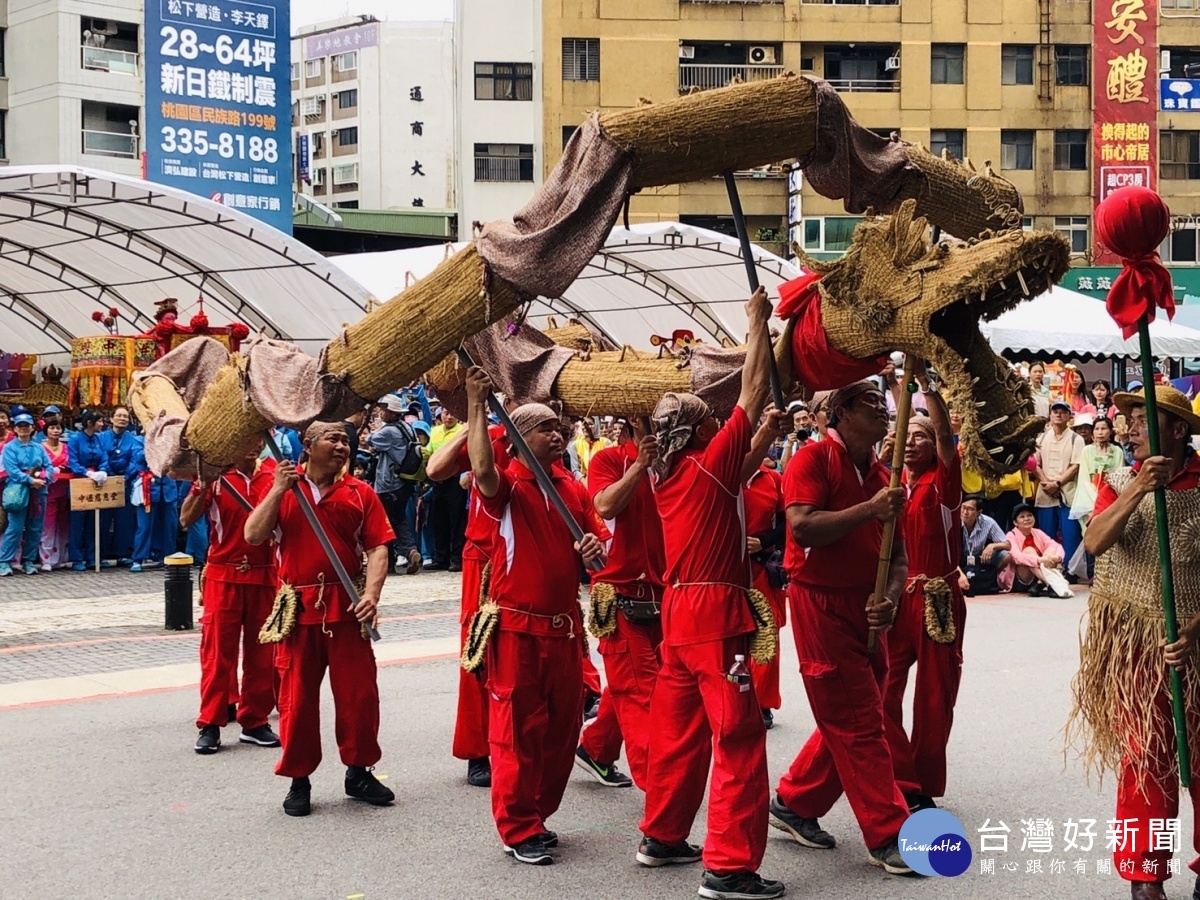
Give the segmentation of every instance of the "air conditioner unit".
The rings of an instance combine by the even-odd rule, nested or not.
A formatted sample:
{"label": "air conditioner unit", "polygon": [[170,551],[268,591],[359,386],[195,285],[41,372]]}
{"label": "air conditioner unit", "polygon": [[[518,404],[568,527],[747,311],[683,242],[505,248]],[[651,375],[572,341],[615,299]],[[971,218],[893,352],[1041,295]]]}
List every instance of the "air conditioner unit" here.
{"label": "air conditioner unit", "polygon": [[323,97],[318,96],[316,97],[306,97],[301,100],[301,114],[306,117],[313,116],[318,116],[322,113]]}
{"label": "air conditioner unit", "polygon": [[886,59],[884,66],[886,71],[897,71],[900,67],[900,59],[899,54]]}
{"label": "air conditioner unit", "polygon": [[770,46],[749,46],[747,56],[748,62],[752,64],[768,64],[773,65],[776,61],[776,51],[774,47]]}
{"label": "air conditioner unit", "polygon": [[679,50],[679,59],[695,59],[695,47],[690,45],[680,45]]}
{"label": "air conditioner unit", "polygon": [[106,35],[116,35],[118,32],[117,23],[110,20],[93,18],[91,21],[91,29],[94,33]]}
{"label": "air conditioner unit", "polygon": [[340,186],[358,183],[358,163],[348,164],[334,166],[332,172],[332,178],[334,185]]}

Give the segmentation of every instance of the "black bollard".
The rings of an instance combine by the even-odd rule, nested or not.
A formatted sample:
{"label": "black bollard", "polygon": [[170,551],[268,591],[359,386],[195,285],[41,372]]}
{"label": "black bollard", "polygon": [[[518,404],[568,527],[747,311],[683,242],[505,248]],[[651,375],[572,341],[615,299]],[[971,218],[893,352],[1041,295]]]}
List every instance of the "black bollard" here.
{"label": "black bollard", "polygon": [[186,553],[174,553],[165,558],[165,630],[193,630],[193,588],[191,575],[194,559]]}

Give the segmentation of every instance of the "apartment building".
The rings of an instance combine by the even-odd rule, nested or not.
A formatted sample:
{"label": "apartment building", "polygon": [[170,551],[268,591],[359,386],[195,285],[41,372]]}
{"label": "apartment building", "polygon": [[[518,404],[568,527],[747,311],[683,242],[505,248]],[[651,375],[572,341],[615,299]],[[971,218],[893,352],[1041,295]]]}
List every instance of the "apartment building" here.
{"label": "apartment building", "polygon": [[450,22],[408,23],[378,21],[369,16],[357,16],[301,29],[292,39],[292,128],[299,175],[297,189],[331,208],[383,210],[407,209],[450,210],[455,209],[455,136],[456,103],[454,81],[453,28]]}

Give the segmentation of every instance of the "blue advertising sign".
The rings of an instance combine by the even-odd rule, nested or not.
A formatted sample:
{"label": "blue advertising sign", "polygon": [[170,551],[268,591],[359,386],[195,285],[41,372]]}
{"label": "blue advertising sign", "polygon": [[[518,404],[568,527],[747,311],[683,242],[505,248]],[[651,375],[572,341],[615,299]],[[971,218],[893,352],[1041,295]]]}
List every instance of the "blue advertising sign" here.
{"label": "blue advertising sign", "polygon": [[1160,79],[1160,111],[1200,111],[1200,79],[1173,78],[1169,79]]}
{"label": "blue advertising sign", "polygon": [[146,89],[146,175],[149,180],[204,196],[259,219],[288,234],[292,231],[292,156],[290,114],[290,33],[288,0],[207,0],[145,0]]}
{"label": "blue advertising sign", "polygon": [[310,172],[310,139],[308,134],[301,134],[298,139],[299,169],[299,173],[300,179],[306,183],[311,183]]}

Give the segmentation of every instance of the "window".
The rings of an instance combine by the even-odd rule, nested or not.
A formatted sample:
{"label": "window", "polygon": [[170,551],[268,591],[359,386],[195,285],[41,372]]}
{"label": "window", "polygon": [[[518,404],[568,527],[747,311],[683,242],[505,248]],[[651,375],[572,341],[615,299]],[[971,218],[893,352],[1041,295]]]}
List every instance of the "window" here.
{"label": "window", "polygon": [[348,201],[337,201],[332,204],[334,208],[345,209],[359,209],[359,200],[350,200]]}
{"label": "window", "polygon": [[840,216],[829,216],[821,218],[806,218],[803,223],[804,250],[809,251],[843,252],[848,248],[855,229],[859,223],[863,221],[862,217]]}
{"label": "window", "polygon": [[358,102],[357,89],[349,89],[351,90],[340,91],[337,95],[339,109],[353,108],[358,106]]}
{"label": "window", "polygon": [[887,128],[873,128],[868,129],[886,140],[891,140],[893,136],[899,136],[901,132],[900,127],[889,127]]}
{"label": "window", "polygon": [[1160,0],[1161,9],[1172,9],[1191,10],[1196,8],[1197,0]]}
{"label": "window", "polygon": [[570,125],[570,126],[562,126],[562,145],[564,149],[572,136],[579,126]]}
{"label": "window", "polygon": [[1088,75],[1088,45],[1083,45],[1055,45],[1056,84],[1063,86],[1085,86],[1089,84]]}
{"label": "window", "polygon": [[6,47],[6,35],[7,29],[0,28],[0,76],[6,75],[5,59]]}
{"label": "window", "polygon": [[1198,254],[1197,225],[1196,221],[1187,221],[1173,227],[1171,232],[1160,248],[1160,254],[1164,262],[1178,264],[1197,265],[1200,261]]}
{"label": "window", "polygon": [[533,68],[532,63],[475,63],[475,100],[506,100],[531,101],[533,94],[532,88]]}
{"label": "window", "polygon": [[1163,77],[1175,78],[1187,78],[1196,77],[1196,73],[1200,71],[1200,49],[1189,47],[1171,46],[1169,47],[1161,47],[1161,56],[1166,58],[1167,64]]}
{"label": "window", "polygon": [[1160,136],[1160,177],[1164,179],[1200,179],[1200,131],[1161,131]]}
{"label": "window", "polygon": [[335,140],[340,146],[358,145],[358,127],[348,127],[333,131]]}
{"label": "window", "polygon": [[325,182],[325,167],[319,167],[311,169],[311,182],[313,186],[323,186]]}
{"label": "window", "polygon": [[310,152],[314,158],[320,156],[324,150],[325,136],[324,132],[315,132],[310,135]]}
{"label": "window", "polygon": [[1033,170],[1034,132],[1031,130],[1001,130],[1002,149],[1001,160],[1001,168],[1012,170]]}
{"label": "window", "polygon": [[1088,154],[1089,132],[1085,130],[1061,130],[1055,130],[1054,169],[1059,170],[1088,170]]}
{"label": "window", "polygon": [[1030,232],[1034,231],[1034,218],[1031,216],[1023,216],[1021,224],[1023,232]]}
{"label": "window", "polygon": [[0,159],[7,159],[6,144],[6,119],[7,111],[0,109]]}
{"label": "window", "polygon": [[931,47],[931,83],[936,84],[964,84],[964,54],[965,48],[963,44],[933,43]]}
{"label": "window", "polygon": [[1085,254],[1088,250],[1088,217],[1070,216],[1066,217],[1055,217],[1055,228],[1070,244],[1072,254]]}
{"label": "window", "polygon": [[1033,85],[1033,63],[1034,47],[1030,45],[1004,45],[1002,49],[1002,85]]}
{"label": "window", "polygon": [[475,182],[533,182],[533,144],[497,144],[475,143],[474,148],[474,156]]}
{"label": "window", "polygon": [[322,59],[314,59],[305,61],[305,78],[320,78],[323,70],[322,65]]}
{"label": "window", "polygon": [[350,51],[332,57],[335,72],[345,72],[357,70],[357,51]]}
{"label": "window", "polygon": [[300,64],[297,62],[292,62],[290,68],[290,80],[294,82],[299,81],[300,77]]}
{"label": "window", "polygon": [[562,76],[564,81],[599,81],[599,38],[562,38]]}
{"label": "window", "polygon": [[359,168],[357,163],[348,164],[336,165],[332,167],[332,180],[334,185],[358,184],[358,170]]}
{"label": "window", "polygon": [[941,157],[943,150],[947,150],[955,159],[962,160],[965,156],[965,130],[932,130],[930,138],[930,150],[933,155]]}

